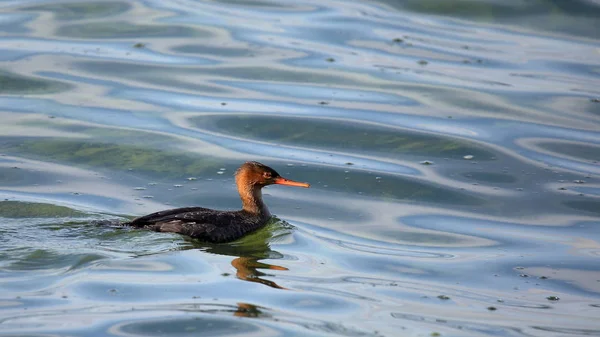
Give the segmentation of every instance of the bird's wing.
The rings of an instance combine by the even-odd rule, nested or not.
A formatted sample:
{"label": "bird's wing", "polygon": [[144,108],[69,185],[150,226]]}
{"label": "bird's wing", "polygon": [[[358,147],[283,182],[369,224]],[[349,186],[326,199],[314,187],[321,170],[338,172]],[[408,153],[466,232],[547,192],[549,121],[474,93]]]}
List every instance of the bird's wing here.
{"label": "bird's wing", "polygon": [[183,208],[179,208],[161,211],[153,213],[140,217],[136,218],[130,222],[126,223],[126,225],[137,227],[145,227],[154,224],[158,222],[165,221],[172,219],[177,219],[179,216],[190,213],[195,213],[197,217],[201,213],[210,214],[213,212],[212,210],[200,207],[185,207]]}
{"label": "bird's wing", "polygon": [[161,232],[169,232],[178,233],[203,240],[213,242],[222,242],[229,241],[242,236],[246,232],[248,228],[253,228],[258,226],[260,220],[244,216],[239,212],[227,212],[219,211],[198,207],[190,207],[168,210],[154,213],[135,219],[126,225],[137,227],[141,227]]}

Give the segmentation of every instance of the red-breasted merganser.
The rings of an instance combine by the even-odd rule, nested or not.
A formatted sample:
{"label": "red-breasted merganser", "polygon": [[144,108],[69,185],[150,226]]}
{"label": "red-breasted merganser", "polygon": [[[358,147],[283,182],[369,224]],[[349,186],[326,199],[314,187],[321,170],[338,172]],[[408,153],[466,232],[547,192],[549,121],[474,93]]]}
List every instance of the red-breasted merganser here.
{"label": "red-breasted merganser", "polygon": [[221,211],[198,207],[187,207],[162,211],[139,217],[124,225],[162,232],[171,232],[178,233],[202,240],[216,243],[233,241],[265,225],[271,216],[267,207],[263,202],[261,189],[267,185],[276,184],[309,188],[310,184],[289,180],[282,177],[273,169],[255,161],[245,163],[236,171],[235,179],[242,202],[243,209],[238,211]]}

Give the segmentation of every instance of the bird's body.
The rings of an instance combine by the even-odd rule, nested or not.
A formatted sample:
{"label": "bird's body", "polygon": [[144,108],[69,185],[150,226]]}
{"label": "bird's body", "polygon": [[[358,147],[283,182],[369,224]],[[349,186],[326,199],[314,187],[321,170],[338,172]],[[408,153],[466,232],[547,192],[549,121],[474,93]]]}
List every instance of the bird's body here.
{"label": "bird's body", "polygon": [[160,232],[171,232],[178,233],[210,242],[225,242],[234,240],[263,226],[268,221],[269,217],[248,213],[244,211],[221,211],[198,207],[186,207],[157,212],[141,217],[135,219],[126,225],[147,229]]}
{"label": "bird's body", "polygon": [[271,216],[270,212],[262,199],[261,188],[271,184],[278,184],[303,187],[310,187],[305,183],[301,183],[282,178],[275,170],[257,162],[247,162],[240,167],[236,173],[236,182],[240,196],[242,200],[243,209],[238,211],[222,211],[199,207],[186,207],[161,211],[137,218],[123,225],[161,232],[172,232],[215,243],[233,241],[265,225]]}

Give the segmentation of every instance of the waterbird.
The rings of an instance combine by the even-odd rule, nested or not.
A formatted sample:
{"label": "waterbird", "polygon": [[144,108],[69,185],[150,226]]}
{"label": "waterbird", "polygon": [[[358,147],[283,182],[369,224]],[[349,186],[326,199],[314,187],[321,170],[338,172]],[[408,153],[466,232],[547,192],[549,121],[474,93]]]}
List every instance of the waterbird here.
{"label": "waterbird", "polygon": [[242,203],[242,209],[237,211],[224,211],[198,207],[186,207],[161,211],[133,219],[132,221],[124,223],[122,225],[162,232],[171,232],[181,234],[204,241],[220,243],[233,241],[264,226],[271,216],[267,207],[262,198],[262,187],[274,184],[309,188],[310,184],[295,181],[284,178],[272,168],[255,161],[246,162],[235,172],[235,180]]}

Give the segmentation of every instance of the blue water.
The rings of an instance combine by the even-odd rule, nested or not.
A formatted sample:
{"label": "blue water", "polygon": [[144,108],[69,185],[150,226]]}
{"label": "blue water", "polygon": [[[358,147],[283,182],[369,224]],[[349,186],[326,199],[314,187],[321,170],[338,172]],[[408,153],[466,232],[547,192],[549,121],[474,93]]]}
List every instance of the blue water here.
{"label": "blue water", "polygon": [[[600,3],[596,0],[543,0],[503,2],[490,0],[317,1],[0,1],[0,336],[600,336],[600,19]],[[246,160],[262,161],[290,179],[311,182],[310,190],[278,186],[265,188],[265,199],[275,217],[266,227],[238,241],[226,244],[207,244],[177,235],[96,225],[93,221],[122,219],[174,207],[195,205],[223,209],[240,207],[232,173]]]}

